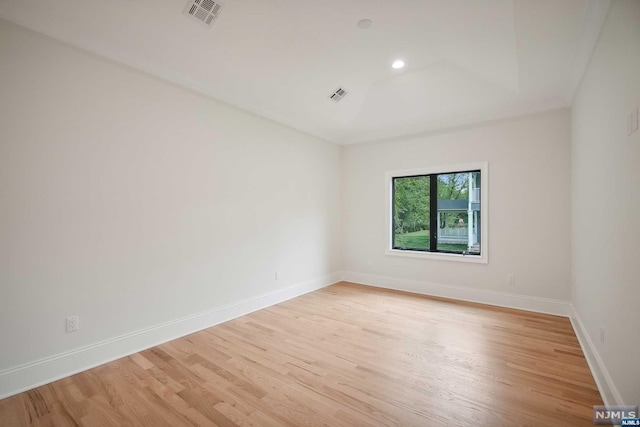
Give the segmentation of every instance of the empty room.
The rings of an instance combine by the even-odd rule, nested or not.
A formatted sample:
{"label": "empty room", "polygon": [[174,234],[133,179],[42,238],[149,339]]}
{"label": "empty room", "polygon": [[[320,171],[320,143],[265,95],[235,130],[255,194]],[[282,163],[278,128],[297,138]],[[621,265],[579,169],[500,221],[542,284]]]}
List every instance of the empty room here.
{"label": "empty room", "polygon": [[640,0],[369,0],[312,2],[308,0],[0,0],[0,426],[551,426],[640,425],[640,129]]}

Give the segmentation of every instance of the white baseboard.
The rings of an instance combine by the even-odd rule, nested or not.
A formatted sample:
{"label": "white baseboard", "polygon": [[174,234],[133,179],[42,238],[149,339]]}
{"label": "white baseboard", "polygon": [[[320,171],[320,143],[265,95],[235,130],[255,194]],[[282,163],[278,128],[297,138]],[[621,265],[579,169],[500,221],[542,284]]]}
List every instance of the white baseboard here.
{"label": "white baseboard", "polygon": [[351,282],[366,285],[427,295],[499,306],[556,315],[570,318],[571,312],[571,304],[565,301],[492,291],[440,284],[430,282],[402,279],[352,272],[343,272],[343,280]]}
{"label": "white baseboard", "polygon": [[624,405],[623,400],[612,380],[596,348],[578,314],[576,310],[572,307],[570,319],[581,347],[591,371],[602,398],[605,405],[609,406],[618,405]]}
{"label": "white baseboard", "polygon": [[49,383],[172,340],[230,320],[327,286],[340,281],[342,273],[334,273],[329,275],[299,283],[288,288],[278,290],[237,302],[214,308],[210,310],[96,343],[9,369],[0,371],[0,399]]}

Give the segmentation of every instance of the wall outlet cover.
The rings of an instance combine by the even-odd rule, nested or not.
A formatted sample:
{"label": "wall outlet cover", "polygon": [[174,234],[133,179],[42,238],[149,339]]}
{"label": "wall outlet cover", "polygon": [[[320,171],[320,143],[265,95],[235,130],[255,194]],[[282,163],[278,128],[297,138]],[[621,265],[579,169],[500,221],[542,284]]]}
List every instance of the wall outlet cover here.
{"label": "wall outlet cover", "polygon": [[79,329],[79,318],[77,315],[73,315],[66,318],[66,332],[68,333],[72,332],[80,330]]}

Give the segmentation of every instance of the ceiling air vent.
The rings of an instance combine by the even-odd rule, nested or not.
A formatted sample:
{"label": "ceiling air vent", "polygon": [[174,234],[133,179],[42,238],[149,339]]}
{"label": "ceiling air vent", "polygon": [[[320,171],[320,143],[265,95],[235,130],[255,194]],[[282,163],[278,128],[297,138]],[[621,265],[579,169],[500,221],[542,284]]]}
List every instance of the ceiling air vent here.
{"label": "ceiling air vent", "polygon": [[333,100],[334,102],[338,102],[346,96],[347,92],[346,90],[340,87],[341,88],[336,89],[329,97],[329,99]]}
{"label": "ceiling air vent", "polygon": [[189,0],[184,10],[184,14],[204,24],[209,27],[218,16],[221,8],[220,4],[212,0]]}

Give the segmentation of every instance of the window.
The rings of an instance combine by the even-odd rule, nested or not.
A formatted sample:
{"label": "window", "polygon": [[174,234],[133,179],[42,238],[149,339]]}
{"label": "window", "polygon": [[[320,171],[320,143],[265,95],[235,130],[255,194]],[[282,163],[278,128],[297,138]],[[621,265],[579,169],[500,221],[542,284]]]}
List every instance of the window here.
{"label": "window", "polygon": [[487,163],[479,163],[467,165],[387,173],[387,181],[389,188],[388,219],[387,223],[389,227],[387,253],[393,255],[402,255],[481,262],[487,263],[487,248],[486,241],[487,231],[486,210],[487,198],[486,191]]}

